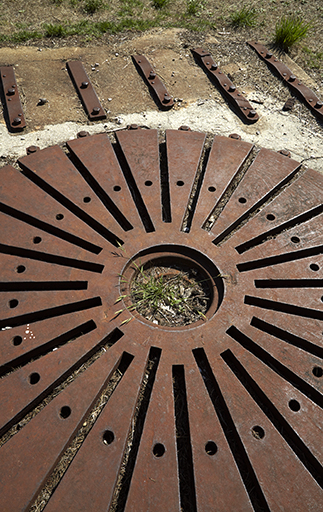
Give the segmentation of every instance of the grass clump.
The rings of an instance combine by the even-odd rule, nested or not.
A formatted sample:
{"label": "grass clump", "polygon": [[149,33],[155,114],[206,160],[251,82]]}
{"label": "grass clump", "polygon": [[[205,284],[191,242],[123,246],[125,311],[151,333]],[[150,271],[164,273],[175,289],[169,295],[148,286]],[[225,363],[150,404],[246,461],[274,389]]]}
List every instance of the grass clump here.
{"label": "grass clump", "polygon": [[169,2],[169,0],[152,0],[152,4],[155,9],[161,9],[167,6]]}
{"label": "grass clump", "polygon": [[201,0],[187,0],[186,10],[187,14],[191,16],[195,16],[198,15],[203,7],[203,4]]}
{"label": "grass clump", "polygon": [[255,26],[256,22],[256,19],[258,15],[256,9],[253,7],[247,7],[245,6],[240,9],[239,9],[232,13],[230,17],[231,21],[231,25],[235,27],[235,28],[244,27],[251,27]]}
{"label": "grass clump", "polygon": [[274,38],[274,43],[276,47],[288,52],[291,46],[305,38],[308,32],[311,27],[311,23],[305,23],[301,18],[293,16],[287,17],[284,16],[281,20],[276,23]]}
{"label": "grass clump", "polygon": [[45,31],[45,36],[48,37],[62,37],[66,36],[66,29],[63,25],[59,24],[46,24],[44,25]]}
{"label": "grass clump", "polygon": [[86,0],[86,1],[83,8],[86,14],[93,14],[97,11],[102,8],[103,4],[103,1],[101,0]]}

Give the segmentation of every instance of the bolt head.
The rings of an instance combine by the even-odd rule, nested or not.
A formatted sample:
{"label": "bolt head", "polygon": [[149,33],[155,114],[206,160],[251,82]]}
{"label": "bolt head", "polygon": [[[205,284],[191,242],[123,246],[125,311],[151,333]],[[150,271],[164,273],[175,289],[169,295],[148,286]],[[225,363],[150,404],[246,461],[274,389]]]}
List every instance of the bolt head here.
{"label": "bolt head", "polygon": [[229,90],[230,92],[234,92],[236,89],[237,88],[233,85],[230,85]]}
{"label": "bolt head", "polygon": [[186,125],[183,125],[179,127],[179,130],[184,131],[191,131],[190,127]]}
{"label": "bolt head", "polygon": [[253,117],[256,116],[256,111],[254,110],[250,110],[249,114],[248,115],[249,117]]}
{"label": "bolt head", "polygon": [[16,125],[21,124],[21,119],[20,117],[16,117],[15,119],[14,117],[13,124]]}
{"label": "bolt head", "polygon": [[211,65],[211,70],[216,70],[218,66],[214,63]]}
{"label": "bolt head", "polygon": [[169,103],[171,99],[171,97],[169,95],[165,94],[163,101],[165,103]]}
{"label": "bolt head", "polygon": [[268,57],[268,59],[272,57],[273,54],[271,52],[267,52],[266,57],[267,59]]}
{"label": "bolt head", "polygon": [[234,134],[230,134],[229,137],[230,138],[237,140],[241,140],[241,136],[239,134],[233,133]]}
{"label": "bolt head", "polygon": [[98,107],[94,107],[92,112],[94,115],[98,115],[100,112],[100,108]]}
{"label": "bolt head", "polygon": [[291,157],[291,153],[287,150],[281,150],[278,152],[284,156],[288,157],[289,158]]}
{"label": "bolt head", "polygon": [[77,138],[83,138],[87,136],[89,136],[89,132],[85,131],[79,131],[81,132],[77,133]]}
{"label": "bolt head", "polygon": [[83,81],[81,85],[81,88],[87,88],[89,84],[89,82],[85,81]]}
{"label": "bolt head", "polygon": [[296,80],[296,76],[292,74],[291,76],[290,74],[289,80],[291,81],[295,81]]}
{"label": "bolt head", "polygon": [[32,146],[26,148],[26,151],[27,155],[34,153],[39,150],[39,147],[37,146],[32,145]]}
{"label": "bolt head", "polygon": [[8,93],[6,94],[10,95],[14,95],[16,91],[15,92],[15,88],[9,88],[8,91]]}
{"label": "bolt head", "polygon": [[150,79],[154,79],[156,77],[156,73],[154,71],[150,71],[149,76]]}
{"label": "bolt head", "polygon": [[128,126],[128,129],[131,130],[135,130],[139,128],[140,127],[136,124],[132,124]]}
{"label": "bolt head", "polygon": [[315,108],[321,108],[323,106],[323,102],[321,101],[317,101],[316,106],[315,104]]}

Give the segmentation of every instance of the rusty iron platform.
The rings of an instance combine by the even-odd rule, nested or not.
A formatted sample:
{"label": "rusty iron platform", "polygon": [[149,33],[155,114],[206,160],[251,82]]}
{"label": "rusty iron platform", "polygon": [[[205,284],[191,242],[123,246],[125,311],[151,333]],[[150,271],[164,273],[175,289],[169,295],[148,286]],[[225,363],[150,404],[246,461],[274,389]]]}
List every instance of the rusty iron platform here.
{"label": "rusty iron platform", "polygon": [[[317,511],[323,507],[323,447],[321,426],[323,422],[323,176],[278,153],[263,149],[259,151],[240,139],[215,136],[212,140],[204,134],[187,130],[166,130],[165,141],[156,130],[134,129],[116,132],[112,143],[106,134],[80,137],[67,143],[68,155],[57,146],[29,153],[19,161],[22,173],[10,165],[1,169],[1,225],[0,412],[1,445],[0,450],[1,512],[43,509],[47,512],[70,511],[154,512]],[[207,317],[185,327],[160,327],[127,308],[128,302],[115,304],[139,265],[160,257],[178,259],[203,268],[213,290]]]}

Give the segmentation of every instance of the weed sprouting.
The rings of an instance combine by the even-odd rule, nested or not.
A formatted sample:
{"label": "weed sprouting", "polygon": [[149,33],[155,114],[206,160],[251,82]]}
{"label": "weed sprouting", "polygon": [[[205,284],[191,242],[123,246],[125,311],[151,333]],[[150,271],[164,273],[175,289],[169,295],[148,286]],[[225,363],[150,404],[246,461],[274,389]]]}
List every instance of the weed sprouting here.
{"label": "weed sprouting", "polygon": [[244,6],[244,7],[232,13],[230,17],[231,21],[231,25],[237,28],[240,27],[251,27],[255,26],[258,14],[255,8],[253,7],[248,7]]}
{"label": "weed sprouting", "polygon": [[294,16],[286,17],[284,16],[281,20],[276,23],[274,38],[274,42],[275,46],[287,52],[291,46],[305,38],[307,34],[309,29],[311,28],[311,24],[306,22],[300,18]]}

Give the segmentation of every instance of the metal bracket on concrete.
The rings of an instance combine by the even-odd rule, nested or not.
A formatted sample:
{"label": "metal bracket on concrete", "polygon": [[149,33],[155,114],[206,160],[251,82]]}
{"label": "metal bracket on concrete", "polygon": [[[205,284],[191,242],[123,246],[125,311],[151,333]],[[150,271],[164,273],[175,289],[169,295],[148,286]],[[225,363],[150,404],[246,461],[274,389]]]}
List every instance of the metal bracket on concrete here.
{"label": "metal bracket on concrete", "polygon": [[285,64],[279,61],[266,47],[259,43],[255,42],[248,42],[249,45],[257,52],[260,57],[279,73],[281,77],[294,91],[299,93],[308,107],[318,115],[323,118],[323,101],[318,98],[314,92],[300,81]]}
{"label": "metal bracket on concrete", "polygon": [[243,117],[248,123],[255,123],[259,118],[258,114],[250,104],[236,88],[229,78],[219,69],[217,64],[214,61],[211,55],[208,51],[201,48],[192,49],[192,53],[199,58],[202,66],[209,75],[213,78],[224,93],[227,99],[237,107],[238,107]]}
{"label": "metal bracket on concrete", "polygon": [[69,61],[66,65],[74,84],[77,91],[81,99],[83,105],[91,121],[95,120],[99,120],[106,119],[106,113],[101,105],[96,93],[86,72],[83,65],[80,61]]}
{"label": "metal bracket on concrete", "polygon": [[170,109],[174,104],[173,98],[171,97],[163,83],[157,75],[155,71],[145,56],[141,55],[133,55],[132,57],[134,62],[141,72],[145,80],[148,85],[153,91],[155,95],[159,101],[162,109]]}
{"label": "metal bracket on concrete", "polygon": [[15,77],[14,68],[11,66],[0,67],[0,73],[2,84],[3,90],[3,94],[6,106],[8,118],[8,124],[11,130],[15,131],[20,130],[26,127],[25,119],[23,113],[19,95],[18,88]]}

